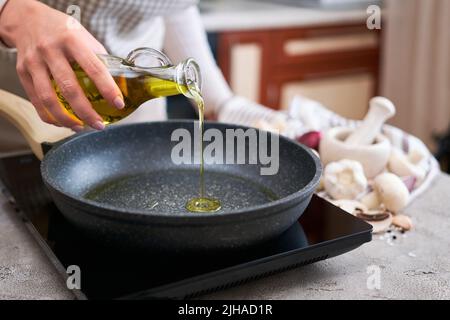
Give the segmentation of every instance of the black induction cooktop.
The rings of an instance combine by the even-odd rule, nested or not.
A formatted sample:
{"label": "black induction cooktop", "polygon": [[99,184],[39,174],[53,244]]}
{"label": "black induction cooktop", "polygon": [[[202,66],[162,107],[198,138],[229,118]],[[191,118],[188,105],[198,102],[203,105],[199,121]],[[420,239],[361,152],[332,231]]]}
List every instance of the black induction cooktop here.
{"label": "black induction cooktop", "polygon": [[189,255],[135,251],[108,247],[90,238],[85,238],[81,233],[68,223],[54,205],[42,182],[39,170],[39,161],[32,155],[26,154],[0,158],[0,177],[6,188],[2,191],[11,198],[10,202],[48,256],[64,280],[68,277],[66,271],[69,266],[78,266],[81,271],[81,290],[73,290],[75,297],[82,299],[183,298],[190,298],[279,272],[326,259],[350,251],[371,240],[371,226],[314,195],[310,204],[297,223],[276,239],[258,245],[254,247],[224,252],[212,252],[208,254]]}

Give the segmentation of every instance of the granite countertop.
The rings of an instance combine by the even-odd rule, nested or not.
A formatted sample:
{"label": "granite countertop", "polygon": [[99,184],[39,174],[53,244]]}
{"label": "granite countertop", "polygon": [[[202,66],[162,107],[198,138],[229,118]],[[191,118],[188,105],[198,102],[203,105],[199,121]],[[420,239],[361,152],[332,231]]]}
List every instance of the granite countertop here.
{"label": "granite countertop", "polygon": [[368,16],[365,9],[361,8],[357,9],[337,9],[309,8],[278,3],[259,1],[223,0],[221,1],[215,1],[201,2],[200,7],[203,24],[208,32],[243,30],[271,29],[339,23],[361,22],[366,20]]}
{"label": "granite countertop", "polygon": [[[355,250],[340,256],[253,282],[237,287],[201,297],[207,299],[450,299],[450,203],[447,198],[450,187],[450,175],[440,174],[429,189],[406,208],[405,213],[412,217],[416,228],[391,245],[375,234],[373,241]],[[74,297],[66,287],[55,269],[3,195],[0,196],[0,299],[70,299]],[[380,269],[380,290],[371,290],[367,289],[367,268],[374,265]]]}

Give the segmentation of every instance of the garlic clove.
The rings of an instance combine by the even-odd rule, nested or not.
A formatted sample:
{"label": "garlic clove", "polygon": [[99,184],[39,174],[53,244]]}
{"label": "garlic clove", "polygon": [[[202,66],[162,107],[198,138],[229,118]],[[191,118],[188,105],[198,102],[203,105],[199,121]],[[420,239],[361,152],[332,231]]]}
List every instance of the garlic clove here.
{"label": "garlic clove", "polygon": [[409,199],[409,192],[407,188],[403,182],[399,177],[392,173],[382,173],[375,178],[374,183],[374,188],[378,195],[380,199],[382,204],[384,204],[385,208],[395,214],[405,207],[408,203]]}
{"label": "garlic clove", "polygon": [[363,204],[370,210],[379,208],[381,204],[381,202],[376,191],[372,191],[368,193],[360,199],[361,203]]}
{"label": "garlic clove", "polygon": [[392,224],[406,231],[407,231],[413,228],[413,224],[411,220],[408,216],[404,215],[398,215],[394,217],[392,221]]}
{"label": "garlic clove", "polygon": [[426,175],[425,169],[417,165],[410,161],[408,157],[401,151],[397,149],[393,149],[390,156],[388,163],[389,172],[390,171],[400,177],[407,176],[413,176],[416,178],[416,182],[419,184],[423,181]]}

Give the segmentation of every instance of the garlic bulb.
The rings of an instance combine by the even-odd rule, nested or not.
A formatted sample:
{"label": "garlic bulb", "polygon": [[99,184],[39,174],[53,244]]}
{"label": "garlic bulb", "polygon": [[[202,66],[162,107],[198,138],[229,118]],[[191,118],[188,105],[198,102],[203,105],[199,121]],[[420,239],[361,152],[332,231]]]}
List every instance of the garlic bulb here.
{"label": "garlic bulb", "polygon": [[354,199],[366,190],[367,184],[367,180],[364,174],[362,165],[358,162],[353,160],[344,159],[339,161],[330,163],[325,167],[324,174],[324,187],[327,193],[334,199]]}

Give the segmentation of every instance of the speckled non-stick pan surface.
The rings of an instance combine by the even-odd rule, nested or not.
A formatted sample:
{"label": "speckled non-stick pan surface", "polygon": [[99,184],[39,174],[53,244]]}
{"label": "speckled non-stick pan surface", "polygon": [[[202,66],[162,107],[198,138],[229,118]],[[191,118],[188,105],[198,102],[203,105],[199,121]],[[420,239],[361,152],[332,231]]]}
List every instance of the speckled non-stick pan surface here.
{"label": "speckled non-stick pan surface", "polygon": [[[193,213],[185,210],[185,202],[199,194],[199,164],[176,165],[171,158],[172,148],[179,142],[170,140],[174,129],[183,128],[194,134],[194,121],[167,121],[114,126],[100,132],[94,132],[78,135],[53,148],[46,155],[41,166],[42,176],[56,204],[66,217],[85,231],[108,242],[132,247],[155,248],[179,250],[217,249],[249,245],[265,240],[280,234],[296,221],[308,203],[319,181],[321,170],[320,162],[308,149],[288,139],[279,137],[279,169],[276,175],[260,175],[260,164],[249,164],[247,151],[245,164],[206,164],[205,169],[205,189],[208,196],[220,199],[223,209],[214,213]],[[206,122],[205,129],[216,128],[225,134],[226,129],[247,128],[233,125]]]}

